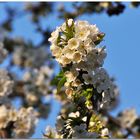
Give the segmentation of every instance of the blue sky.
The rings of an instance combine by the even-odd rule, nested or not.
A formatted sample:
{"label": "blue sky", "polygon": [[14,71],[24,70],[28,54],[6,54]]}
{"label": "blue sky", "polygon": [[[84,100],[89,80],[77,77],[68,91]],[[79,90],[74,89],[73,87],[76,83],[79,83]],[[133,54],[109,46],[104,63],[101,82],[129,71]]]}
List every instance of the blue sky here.
{"label": "blue sky", "polygon": [[[140,30],[140,17],[139,19],[140,13],[139,14],[140,8],[135,8],[137,9],[127,7],[124,12],[124,13],[118,16],[114,16],[110,17],[104,13],[99,15],[86,15],[78,17],[77,19],[82,20],[86,20],[93,24],[97,24],[100,30],[106,34],[105,39],[102,44],[106,45],[107,51],[107,57],[105,61],[104,66],[108,71],[110,75],[116,77],[116,82],[119,87],[120,91],[120,104],[118,108],[111,113],[114,115],[118,112],[127,108],[132,107],[136,108],[137,111],[140,115],[140,57],[140,34],[139,36]],[[37,33],[33,32],[35,26],[29,22],[30,15],[28,15],[18,19],[13,25],[15,32],[10,35],[15,36],[23,36],[27,39],[36,40],[33,42],[38,43],[42,37]],[[59,110],[60,106],[58,102],[53,100],[53,105],[51,114],[47,121],[45,120],[40,121],[39,126],[36,133],[33,137],[40,138],[42,131],[44,131],[46,125],[50,125],[54,127],[55,121],[54,121]],[[56,26],[59,26],[63,21],[56,18],[57,12],[45,19],[41,19],[42,26],[45,27],[47,24],[49,28],[54,30]],[[3,10],[4,3],[3,5],[1,2],[0,7],[1,10],[0,15],[0,20],[3,20],[6,16]],[[22,3],[11,3],[12,6],[18,5],[18,9],[22,8]],[[71,10],[70,3],[64,3],[70,11]],[[57,6],[61,3],[56,3]],[[127,3],[124,4],[128,5]]]}

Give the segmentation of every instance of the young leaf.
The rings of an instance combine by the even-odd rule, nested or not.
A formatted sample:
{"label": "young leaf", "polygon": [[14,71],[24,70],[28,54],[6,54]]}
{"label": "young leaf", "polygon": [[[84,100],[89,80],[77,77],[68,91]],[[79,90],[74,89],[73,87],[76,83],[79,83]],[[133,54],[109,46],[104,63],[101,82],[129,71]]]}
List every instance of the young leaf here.
{"label": "young leaf", "polygon": [[57,91],[58,93],[66,81],[66,77],[63,77],[58,83],[57,87]]}

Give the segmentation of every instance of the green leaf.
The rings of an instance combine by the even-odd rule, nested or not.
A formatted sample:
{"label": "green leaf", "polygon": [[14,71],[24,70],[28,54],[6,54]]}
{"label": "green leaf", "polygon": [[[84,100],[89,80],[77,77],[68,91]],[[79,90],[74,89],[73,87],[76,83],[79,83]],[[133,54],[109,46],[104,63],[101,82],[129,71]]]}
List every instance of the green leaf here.
{"label": "green leaf", "polygon": [[91,99],[93,92],[93,88],[86,88],[88,89],[84,90],[83,91],[81,95],[81,96],[85,96],[86,100],[85,105],[87,106],[91,106],[92,104]]}
{"label": "green leaf", "polygon": [[91,88],[86,89],[87,92],[92,92],[94,90]]}
{"label": "green leaf", "polygon": [[98,36],[98,40],[97,40],[93,43],[95,43],[95,45],[101,44],[100,43],[103,39],[105,35],[104,33],[101,33],[96,36]]}
{"label": "green leaf", "polygon": [[89,99],[92,97],[92,93],[91,92],[89,93],[88,94],[86,98]]}
{"label": "green leaf", "polygon": [[58,85],[59,81],[63,78],[64,74],[63,70],[62,72],[61,70],[60,73],[55,77],[54,78],[51,82],[51,85]]}
{"label": "green leaf", "polygon": [[89,100],[88,99],[85,103],[86,106],[92,106],[92,102]]}
{"label": "green leaf", "polygon": [[64,72],[63,71],[59,71],[61,72],[51,81],[51,85],[53,85],[57,86],[57,91],[58,93],[66,81],[66,77],[64,76]]}
{"label": "green leaf", "polygon": [[68,18],[66,21],[66,30],[65,34],[67,38],[67,40],[68,40],[74,37],[74,23],[73,21],[71,26],[68,25]]}
{"label": "green leaf", "polygon": [[57,91],[58,93],[66,81],[66,77],[63,77],[58,83],[57,87]]}
{"label": "green leaf", "polygon": [[91,88],[87,88],[89,89],[83,90],[82,95],[83,96],[87,97],[86,98],[93,95],[92,94],[93,89]]}

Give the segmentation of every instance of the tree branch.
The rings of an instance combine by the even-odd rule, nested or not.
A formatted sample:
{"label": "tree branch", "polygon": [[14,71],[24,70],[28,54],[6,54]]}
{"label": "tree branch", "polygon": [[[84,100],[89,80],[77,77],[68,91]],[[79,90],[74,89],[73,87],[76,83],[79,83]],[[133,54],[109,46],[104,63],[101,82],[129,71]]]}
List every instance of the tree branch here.
{"label": "tree branch", "polygon": [[[102,111],[102,114],[108,117],[109,121],[116,125],[117,126],[121,128],[122,128],[122,126],[119,120],[118,121],[115,117],[111,116],[108,112]],[[130,135],[132,135],[136,138],[138,138],[137,134],[130,128],[126,127],[128,128],[123,128],[126,129],[126,130],[128,133],[123,137],[126,138]]]}

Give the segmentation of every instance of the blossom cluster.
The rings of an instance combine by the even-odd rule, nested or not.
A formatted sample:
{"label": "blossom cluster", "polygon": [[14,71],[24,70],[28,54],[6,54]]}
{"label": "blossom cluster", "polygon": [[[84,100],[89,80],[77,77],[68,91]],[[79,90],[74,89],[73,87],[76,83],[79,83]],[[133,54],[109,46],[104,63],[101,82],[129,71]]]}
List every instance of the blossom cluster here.
{"label": "blossom cluster", "polygon": [[45,48],[44,47],[36,48],[24,46],[15,46],[15,49],[13,55],[13,63],[19,66],[26,67],[39,67],[44,64],[46,59],[47,59],[47,53]]}
{"label": "blossom cluster", "polygon": [[[100,42],[103,40],[104,34],[100,32],[96,25],[91,25],[86,21],[78,21],[74,22],[71,18],[63,24],[54,31],[49,39],[51,43],[51,47],[50,48],[52,52],[52,54],[59,63],[61,64],[64,75],[66,78],[66,83],[65,81],[64,85],[66,88],[66,93],[70,99],[71,98],[75,95],[79,94],[83,95],[83,90],[87,90],[89,87],[92,91],[92,93],[90,101],[88,101],[87,106],[90,107],[94,104],[94,108],[98,108],[97,109],[105,107],[105,108],[110,107],[110,102],[117,97],[118,93],[118,89],[117,91],[116,86],[112,81],[108,74],[104,68],[102,68],[106,54],[105,47],[99,47]],[[100,97],[100,100],[96,99],[98,98],[94,96],[94,92],[98,93],[95,96],[96,96]],[[106,105],[108,104],[109,106]]]}
{"label": "blossom cluster", "polygon": [[[53,72],[52,68],[51,70],[48,66],[43,66],[41,67],[39,68],[41,69],[34,69],[30,71],[25,72],[25,74],[23,76],[24,83],[25,82],[29,83],[27,84],[27,86],[25,86],[26,91],[27,90],[32,87],[34,86],[34,88],[35,86],[37,90],[38,88],[38,92],[44,95],[47,95],[49,90],[51,90],[50,81],[47,79],[50,78],[50,80]],[[28,84],[31,85],[29,87],[28,85]]]}
{"label": "blossom cluster", "polygon": [[[71,63],[76,64],[78,64],[83,61],[85,62],[89,61],[87,59],[88,55],[92,54],[96,55],[93,57],[99,57],[98,55],[100,55],[104,58],[105,57],[105,53],[104,50],[100,50],[100,52],[96,47],[96,41],[98,41],[100,35],[101,37],[102,35],[99,31],[99,29],[95,26],[97,25],[90,25],[88,22],[84,21],[80,21],[73,23],[75,22],[71,19],[68,20],[68,21],[61,26],[56,29],[51,35],[51,39],[50,37],[49,40],[52,44],[50,48],[51,48],[52,54],[60,64],[64,67],[69,64]],[[99,60],[101,59],[100,57],[98,61],[97,63],[101,64],[103,60]],[[98,53],[99,51],[99,54]]]}
{"label": "blossom cluster", "polygon": [[[108,129],[104,127],[103,123],[97,119],[96,114],[93,110],[98,112],[101,109],[107,109],[112,108],[113,102],[115,102],[119,92],[118,89],[113,80],[108,74],[106,70],[102,67],[106,56],[107,55],[104,47],[99,46],[100,42],[103,40],[104,34],[100,32],[96,25],[91,25],[86,21],[77,21],[75,22],[71,19],[69,19],[54,31],[49,39],[51,45],[50,49],[54,58],[59,62],[62,67],[62,70],[58,76],[58,86],[57,90],[58,94],[62,94],[61,91],[65,90],[65,94],[66,94],[69,99],[74,102],[75,106],[67,105],[67,102],[64,102],[65,109],[67,106],[68,108],[61,111],[60,116],[58,117],[56,125],[57,133],[64,138],[95,138],[108,137],[109,135]],[[65,89],[63,87],[60,92],[60,86],[62,87],[64,85]],[[84,110],[84,114],[82,110]]]}
{"label": "blossom cluster", "polygon": [[[94,112],[92,114],[89,122],[88,129],[87,128],[87,123],[88,117],[86,114],[88,111],[85,107],[77,109],[77,104],[74,103],[67,100],[67,102],[63,103],[59,116],[57,116],[56,127],[56,129],[55,130],[49,127],[50,128],[46,127],[47,131],[45,131],[45,135],[43,136],[50,138],[104,138],[109,136],[109,132],[107,128],[105,126],[105,121]],[[82,101],[81,99],[80,103]],[[54,135],[51,135],[52,134]]]}
{"label": "blossom cluster", "polygon": [[0,62],[1,64],[6,57],[8,53],[6,49],[4,49],[3,45],[0,41]]}
{"label": "blossom cluster", "polygon": [[0,98],[5,97],[12,93],[13,86],[14,84],[13,80],[11,80],[11,78],[9,76],[7,71],[3,69],[0,69]]}
{"label": "blossom cluster", "polygon": [[[51,85],[50,80],[51,79],[53,74],[53,70],[49,67],[45,65],[43,66],[42,66],[38,69],[32,69],[28,71],[25,72],[23,76],[23,84],[21,88],[20,89],[19,87],[20,91],[16,91],[18,92],[22,92],[21,94],[23,93],[24,98],[26,106],[35,106],[39,114],[37,114],[41,117],[46,118],[48,115],[49,110],[50,112],[50,104],[48,103],[44,103],[45,100],[45,102],[50,98],[48,98],[52,91],[52,87],[53,88]],[[22,89],[22,91],[21,90]]]}
{"label": "blossom cluster", "polygon": [[87,125],[83,123],[83,124],[78,125],[73,128],[73,138],[95,138],[104,137],[109,135],[109,132],[107,128],[103,128],[101,131],[101,132],[100,136],[98,133],[94,132],[89,132],[85,129],[88,128],[85,126]]}
{"label": "blossom cluster", "polygon": [[35,111],[34,111],[32,107],[26,108],[23,107],[18,110],[17,110],[13,107],[12,106],[9,95],[12,95],[14,91],[14,87],[15,83],[12,79],[12,78],[8,72],[8,71],[4,69],[0,69],[0,131],[4,130],[7,131],[8,135],[10,135],[6,137],[21,138],[30,137],[34,132],[35,127],[37,122],[37,115]]}
{"label": "blossom cluster", "polygon": [[36,114],[33,109],[32,107],[26,108],[21,108],[18,110],[15,109],[15,108],[3,105],[1,105],[0,108],[0,130],[5,129],[7,129],[9,126],[10,124],[10,128],[12,131],[12,137],[17,138],[24,138],[29,137],[33,134],[35,126],[37,122]]}
{"label": "blossom cluster", "polygon": [[133,108],[129,109],[128,109],[120,113],[118,117],[117,118],[120,122],[123,128],[131,128],[131,127],[138,117],[137,113],[136,115],[136,110]]}
{"label": "blossom cluster", "polygon": [[[99,136],[98,134],[94,132],[95,133],[89,132],[86,130],[86,124],[81,124],[76,126],[73,128],[72,135],[73,140],[75,137],[76,139],[79,138],[85,138],[87,139],[90,138],[88,139],[93,138],[98,138]],[[56,130],[48,126],[46,129],[45,134],[44,136],[48,138],[53,138],[57,139],[60,138],[58,139],[62,138],[62,136],[58,134]],[[106,128],[102,130],[101,136],[103,136],[103,137],[108,135],[108,129]]]}
{"label": "blossom cluster", "polygon": [[[61,116],[60,114],[57,118],[56,129],[58,131],[54,131],[51,127],[51,129],[47,127],[46,129],[48,130],[45,132],[45,137],[52,138],[103,138],[108,137],[109,133],[108,129],[104,127],[103,122],[100,121],[98,117],[94,114],[92,116],[88,127],[90,127],[87,130],[87,123],[86,125],[87,117],[88,116],[84,116],[84,118],[81,113],[79,111],[73,112],[69,112],[69,109],[71,109],[75,106],[71,107],[72,103],[69,107],[69,104],[65,104],[65,107],[67,107],[62,109],[66,109],[62,111],[61,109]],[[66,110],[68,111],[67,113],[65,112]],[[49,135],[52,134],[54,135]]]}
{"label": "blossom cluster", "polygon": [[[71,131],[73,140],[75,137],[76,139],[79,138],[97,138],[99,135],[96,133],[88,132],[86,129],[86,124],[79,124],[81,125],[76,125]],[[45,135],[44,136],[48,138],[53,138],[57,139],[64,138],[62,136],[58,134],[56,130],[50,127],[47,127],[45,133]]]}
{"label": "blossom cluster", "polygon": [[62,138],[61,135],[58,134],[57,131],[49,126],[47,126],[45,130],[44,138],[45,137],[46,139],[46,137],[51,139],[55,139],[53,138],[58,139]]}

